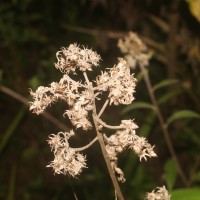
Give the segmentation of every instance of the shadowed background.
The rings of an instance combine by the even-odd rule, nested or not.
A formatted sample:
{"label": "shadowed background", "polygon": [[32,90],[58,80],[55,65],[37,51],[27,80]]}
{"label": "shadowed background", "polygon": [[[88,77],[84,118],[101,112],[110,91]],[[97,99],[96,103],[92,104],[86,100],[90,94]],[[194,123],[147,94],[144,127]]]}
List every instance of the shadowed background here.
{"label": "shadowed background", "polygon": [[[172,119],[168,130],[177,156],[186,176],[190,188],[198,187],[200,182],[200,132],[199,114],[200,110],[200,65],[200,2],[196,0],[189,0],[185,1],[177,0],[172,1],[142,0],[113,1],[109,0],[61,0],[55,1],[23,0],[1,1],[0,0],[0,199],[12,200],[19,199],[29,200],[36,199],[47,200],[76,199],[114,199],[114,191],[98,143],[84,152],[87,156],[88,166],[81,175],[74,179],[67,176],[54,175],[52,169],[45,166],[54,158],[46,141],[49,134],[72,128],[70,121],[62,116],[66,106],[63,101],[51,106],[43,116],[37,116],[28,110],[27,102],[31,100],[29,93],[29,88],[35,89],[41,85],[47,86],[53,81],[59,81],[62,75],[54,66],[56,59],[55,53],[63,46],[65,47],[72,43],[77,43],[91,48],[101,55],[102,59],[100,68],[90,73],[91,79],[95,77],[100,71],[117,63],[117,58],[123,56],[117,46],[118,39],[131,31],[137,32],[153,54],[148,71],[153,85],[158,85],[155,93],[165,120]],[[171,191],[177,188],[186,188],[178,175],[165,141],[157,118],[152,110],[148,106],[151,102],[143,79],[138,68],[132,71],[138,79],[135,96],[138,104],[132,105],[127,109],[123,106],[108,108],[102,117],[109,123],[115,125],[122,119],[134,118],[139,127],[137,133],[141,136],[145,136],[154,145],[158,157],[141,163],[133,152],[127,150],[120,156],[119,165],[124,172],[128,182],[120,185],[125,199],[143,199],[146,191],[150,191],[155,187],[165,184]],[[70,142],[73,147],[83,146],[93,139],[94,133],[83,133],[78,129],[79,134]]]}

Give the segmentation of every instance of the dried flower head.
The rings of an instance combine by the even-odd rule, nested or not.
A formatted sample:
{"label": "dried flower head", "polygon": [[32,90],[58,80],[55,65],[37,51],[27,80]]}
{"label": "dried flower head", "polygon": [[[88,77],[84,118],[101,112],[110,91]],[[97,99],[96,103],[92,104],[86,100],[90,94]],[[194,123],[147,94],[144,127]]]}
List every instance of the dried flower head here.
{"label": "dried flower head", "polygon": [[72,107],[68,110],[66,110],[65,115],[67,115],[71,121],[73,125],[77,128],[83,128],[83,130],[87,130],[92,127],[91,123],[88,119],[88,111],[92,110],[93,106],[92,107],[93,98],[92,93],[87,90],[83,90],[80,94],[79,96],[74,103]]}
{"label": "dried flower head", "polygon": [[136,124],[131,120],[122,120],[120,127],[122,127],[125,129],[119,130],[114,134],[109,137],[107,137],[104,133],[105,144],[106,142],[106,148],[107,152],[112,164],[113,169],[118,175],[118,180],[122,182],[126,181],[125,180],[124,175],[122,171],[117,165],[118,158],[117,157],[119,153],[128,148],[133,149],[135,153],[139,156],[140,160],[140,162],[143,158],[146,162],[147,158],[145,157],[155,157],[157,156],[155,152],[153,151],[153,147],[147,142],[145,138],[137,136],[135,133],[135,129],[138,128]]}
{"label": "dried flower head", "polygon": [[61,50],[56,53],[57,61],[57,62],[55,65],[55,67],[59,69],[61,72],[66,73],[75,72],[76,68],[79,68],[80,71],[84,71],[88,70],[90,71],[92,70],[92,66],[98,66],[101,58],[100,57],[97,53],[89,49],[83,47],[83,49],[79,48],[80,47],[76,45],[78,44],[72,44],[67,48],[61,48]]}
{"label": "dried flower head", "polygon": [[130,74],[130,70],[128,66],[127,67],[126,62],[124,59],[120,58],[118,64],[112,68],[107,72],[102,73],[97,77],[96,81],[98,90],[103,91],[109,90],[109,94],[108,97],[110,100],[110,104],[118,105],[121,104],[130,104],[134,99],[133,95],[136,84],[135,85],[136,80],[133,75],[134,74]]}
{"label": "dried flower head", "polygon": [[150,193],[147,193],[146,198],[146,200],[170,200],[170,196],[168,192],[165,187],[165,186],[161,187],[158,187]]}
{"label": "dried flower head", "polygon": [[51,167],[53,168],[55,173],[58,174],[69,174],[74,177],[75,176],[81,173],[82,169],[86,167],[86,159],[83,155],[76,151],[72,148],[69,147],[68,139],[75,134],[73,133],[75,132],[71,131],[69,132],[60,132],[57,134],[51,134],[49,137],[49,138],[48,142],[54,154],[54,160],[46,167]]}
{"label": "dried flower head", "polygon": [[143,65],[144,66],[148,66],[150,57],[151,56],[146,46],[140,39],[137,34],[133,33],[134,32],[129,32],[129,34],[123,39],[119,39],[118,44],[119,49],[120,47],[121,52],[125,54],[125,58],[130,66],[131,68],[135,68],[137,64]]}
{"label": "dried flower head", "polygon": [[30,93],[33,98],[33,102],[30,102],[30,110],[31,110],[38,115],[43,113],[46,108],[51,104],[54,103],[60,99],[61,100],[67,101],[68,104],[71,105],[74,103],[75,99],[79,97],[78,90],[79,87],[81,87],[81,84],[78,82],[73,81],[68,75],[64,75],[59,82],[59,83],[55,82],[51,82],[50,87],[39,86],[35,93],[31,89]]}
{"label": "dried flower head", "polygon": [[30,110],[33,110],[33,112],[39,115],[39,114],[43,113],[46,108],[47,107],[52,103],[56,101],[56,99],[52,92],[50,87],[47,87],[41,86],[35,91],[37,92],[32,92],[34,91],[30,90],[30,93],[34,100],[33,102],[30,102]]}
{"label": "dried flower head", "polygon": [[[103,145],[105,144],[106,151],[110,160],[111,166],[113,170],[117,175],[119,181],[124,182],[125,179],[123,171],[117,166],[118,162],[118,155],[126,149],[132,149],[138,156],[141,162],[142,159],[147,160],[147,157],[156,157],[153,147],[148,143],[146,139],[137,135],[135,130],[139,127],[131,120],[122,120],[120,126],[112,126],[108,125],[100,119],[100,117],[107,105],[112,104],[116,105],[123,104],[130,104],[134,99],[133,93],[134,95],[136,84],[136,80],[133,74],[130,73],[130,69],[124,59],[120,58],[117,65],[101,73],[94,82],[90,82],[86,72],[88,70],[92,70],[92,66],[98,66],[100,56],[93,51],[84,47],[81,49],[76,44],[72,44],[67,48],[63,48],[56,53],[57,61],[55,67],[59,69],[64,74],[59,82],[52,82],[48,87],[40,86],[34,93],[31,89],[31,93],[33,100],[30,104],[30,110],[37,114],[41,114],[50,105],[60,100],[64,101],[68,104],[68,108],[63,115],[68,117],[76,128],[82,128],[83,130],[87,130],[91,128],[92,124],[89,117],[89,112],[92,112],[91,118],[93,118],[94,125],[95,125],[99,142]],[[49,137],[48,142],[54,155],[54,160],[47,166],[52,168],[56,174],[69,174],[74,177],[80,173],[86,166],[86,158],[80,152],[92,145],[96,138],[91,142],[85,146],[80,148],[71,148],[69,144],[69,138],[76,134],[72,131],[68,132],[60,132],[57,134],[51,134]],[[146,50],[146,48],[134,34],[131,35],[132,43],[138,47],[132,53],[136,56],[134,57],[138,62],[142,62],[142,55]],[[106,91],[108,92],[108,97],[98,114],[95,103],[96,99],[101,100],[99,94]],[[75,75],[77,67],[82,72],[85,79],[84,83],[73,80],[69,75],[72,71]],[[102,127],[116,129],[118,130],[112,135],[108,137],[104,134],[104,143],[99,135],[102,131]],[[124,52],[127,53],[131,49],[127,48]],[[93,83],[97,85],[93,88]],[[125,43],[129,40],[127,39]]]}

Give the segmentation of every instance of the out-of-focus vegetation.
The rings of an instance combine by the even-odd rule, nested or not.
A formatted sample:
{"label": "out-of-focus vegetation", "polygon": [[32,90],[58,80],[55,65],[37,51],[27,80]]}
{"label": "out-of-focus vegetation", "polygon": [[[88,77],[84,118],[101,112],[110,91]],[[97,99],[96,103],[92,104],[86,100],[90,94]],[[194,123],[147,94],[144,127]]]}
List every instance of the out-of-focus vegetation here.
{"label": "out-of-focus vegetation", "polygon": [[[200,0],[162,0],[132,0],[124,1],[118,0],[114,1],[108,0],[83,0],[79,1],[61,0],[56,1],[22,0],[1,0],[0,5],[0,139],[0,199],[50,200],[75,199],[75,195],[79,199],[114,199],[114,191],[98,145],[87,151],[88,168],[76,179],[72,179],[66,176],[54,176],[52,170],[45,167],[53,157],[46,140],[49,133],[55,133],[61,130],[71,127],[69,120],[63,118],[59,113],[65,108],[64,104],[52,106],[44,116],[36,116],[30,113],[26,104],[29,97],[29,88],[35,88],[40,85],[47,85],[54,80],[58,80],[61,75],[54,67],[55,54],[61,46],[67,46],[71,43],[77,42],[95,50],[103,57],[102,66],[109,67],[117,61],[117,57],[123,56],[117,47],[117,39],[130,31],[137,32],[153,53],[148,70],[161,111],[167,123],[171,139],[177,156],[187,178],[188,189],[178,175],[173,161],[168,149],[155,113],[151,108],[151,102],[145,85],[139,69],[133,70],[138,79],[136,91],[136,101],[128,107],[114,107],[106,112],[105,119],[112,124],[118,123],[121,118],[134,118],[139,127],[138,134],[146,136],[155,147],[158,157],[141,163],[132,152],[122,153],[119,166],[124,170],[127,181],[121,186],[125,199],[143,199],[146,192],[157,186],[166,185],[172,194],[172,200],[195,199],[200,198],[200,111],[200,20]],[[75,146],[81,146],[87,143],[92,138],[89,134],[82,133],[71,143]],[[112,114],[117,113],[114,109],[121,111],[121,115]]]}

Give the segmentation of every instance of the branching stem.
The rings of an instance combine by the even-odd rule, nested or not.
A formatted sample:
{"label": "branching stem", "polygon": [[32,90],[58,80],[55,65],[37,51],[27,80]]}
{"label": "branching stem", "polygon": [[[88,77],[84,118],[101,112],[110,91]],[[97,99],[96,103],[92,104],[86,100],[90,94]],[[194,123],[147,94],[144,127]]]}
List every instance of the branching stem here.
{"label": "branching stem", "polygon": [[82,151],[88,148],[94,144],[98,139],[96,136],[91,142],[84,146],[79,148],[72,148],[76,151]]}
{"label": "branching stem", "polygon": [[118,182],[111,165],[110,160],[106,151],[106,149],[103,137],[101,133],[99,132],[98,123],[96,119],[98,118],[97,116],[95,100],[95,96],[94,91],[92,85],[92,84],[89,80],[87,76],[86,72],[83,73],[86,81],[88,85],[88,89],[93,93],[93,112],[92,116],[98,139],[101,149],[102,153],[108,169],[110,177],[111,177],[112,182],[115,189],[115,191],[119,200],[124,200],[124,198],[123,196],[120,188]]}
{"label": "branching stem", "polygon": [[[0,91],[6,94],[22,103],[26,105],[27,106],[29,106],[29,103],[28,99],[24,97],[18,93],[17,93],[9,88],[6,87],[2,85],[0,87]],[[45,112],[41,115],[45,118],[60,129],[64,131],[69,131],[69,126],[68,128],[65,124],[60,121],[55,117],[48,112]]]}
{"label": "branching stem", "polygon": [[103,113],[109,102],[109,100],[107,99],[101,109],[97,116],[100,117]]}
{"label": "branching stem", "polygon": [[152,85],[148,74],[146,71],[145,66],[141,65],[139,65],[145,81],[149,94],[150,97],[152,102],[155,107],[155,111],[157,115],[165,140],[169,150],[175,163],[176,167],[181,179],[186,186],[189,186],[189,183],[185,175],[177,157],[173,146],[171,141],[167,127],[165,123],[165,121],[160,109],[154,93]]}
{"label": "branching stem", "polygon": [[124,127],[120,126],[113,126],[109,125],[104,122],[97,116],[96,119],[98,122],[98,123],[107,128],[112,129],[124,129]]}

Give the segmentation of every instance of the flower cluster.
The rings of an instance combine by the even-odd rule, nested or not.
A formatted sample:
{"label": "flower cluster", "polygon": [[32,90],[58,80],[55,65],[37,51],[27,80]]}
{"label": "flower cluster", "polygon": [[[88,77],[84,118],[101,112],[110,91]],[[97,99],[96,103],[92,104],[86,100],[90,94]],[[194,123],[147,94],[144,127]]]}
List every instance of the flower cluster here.
{"label": "flower cluster", "polygon": [[91,122],[87,119],[88,115],[88,111],[92,110],[93,106],[92,108],[93,97],[91,93],[87,90],[84,90],[77,99],[75,103],[73,104],[72,108],[66,111],[65,113],[69,118],[74,126],[77,128],[83,127],[83,130],[87,130],[92,127]]}
{"label": "flower cluster", "polygon": [[150,193],[147,193],[146,198],[146,200],[170,200],[170,196],[168,192],[165,187],[165,186],[161,187],[158,187]]}
{"label": "flower cluster", "polygon": [[135,33],[131,32],[129,32],[128,37],[127,35],[124,39],[120,39],[118,43],[118,47],[120,48],[121,52],[125,54],[125,58],[130,66],[131,68],[135,68],[137,64],[143,65],[144,66],[148,66],[149,62],[150,54],[146,46]]}
{"label": "flower cluster", "polygon": [[74,135],[74,132],[72,131],[68,132],[60,132],[57,134],[51,134],[49,137],[49,138],[48,142],[54,154],[54,160],[46,167],[51,167],[53,168],[55,173],[58,174],[69,174],[74,177],[80,173],[81,173],[82,169],[86,167],[86,159],[83,155],[76,151],[72,148],[70,148],[68,141],[70,137]]}
{"label": "flower cluster", "polygon": [[[100,59],[100,56],[93,51],[89,49],[83,48],[85,49],[80,49],[76,44],[72,44],[67,48],[62,48],[62,51],[58,51],[56,55],[58,60],[57,64],[55,64],[56,68],[60,69],[64,73],[65,73],[59,82],[52,82],[49,87],[40,86],[34,93],[31,89],[30,93],[33,97],[34,101],[30,103],[30,110],[37,114],[42,114],[47,107],[53,103],[59,100],[63,100],[67,102],[69,106],[69,110],[66,110],[64,114],[68,116],[72,123],[77,129],[81,127],[85,130],[91,128],[91,124],[87,118],[88,114],[88,111],[92,110],[92,98],[93,98],[85,85],[71,79],[67,73],[71,72],[75,72],[76,68],[79,67],[79,70],[84,71],[88,70],[92,70],[91,66],[97,66]],[[81,89],[84,88],[85,90]]]}
{"label": "flower cluster", "polygon": [[[37,114],[41,114],[50,105],[60,100],[67,102],[68,108],[64,113],[71,121],[72,124],[77,128],[82,128],[83,130],[87,130],[91,128],[92,124],[88,117],[89,112],[93,112],[91,118],[96,121],[97,127],[96,126],[97,131],[101,133],[102,127],[111,128],[113,126],[108,125],[100,119],[100,115],[102,114],[108,103],[116,105],[123,104],[130,104],[134,99],[134,93],[136,85],[136,80],[133,74],[130,73],[130,69],[124,59],[120,58],[118,64],[104,72],[96,78],[96,81],[90,82],[87,76],[86,70],[92,70],[92,66],[97,66],[100,59],[100,56],[90,49],[85,48],[81,49],[75,43],[66,48],[62,48],[56,55],[58,60],[54,67],[58,68],[64,74],[59,82],[52,82],[48,87],[40,86],[34,93],[31,89],[31,93],[33,100],[30,104],[30,110]],[[108,137],[104,133],[104,141],[106,145],[106,150],[113,170],[118,176],[119,181],[124,182],[125,180],[123,172],[117,165],[119,152],[120,153],[126,149],[131,149],[139,156],[140,160],[144,159],[145,160],[149,157],[157,157],[152,147],[145,138],[137,136],[135,130],[138,126],[131,120],[122,120],[120,126],[115,126],[114,129],[117,129],[116,133]],[[60,132],[56,135],[54,134],[50,134],[48,142],[55,157],[48,167],[52,167],[57,174],[69,174],[76,177],[86,166],[86,158],[81,154],[79,152],[90,146],[90,143],[84,147],[75,149],[76,148],[71,148],[68,141],[70,137],[74,135],[73,131],[68,132]],[[101,100],[99,94],[106,91],[108,92],[108,98],[101,109],[99,115],[96,114],[95,99]],[[73,80],[68,73],[72,72],[75,74],[77,67],[83,74],[85,79],[84,83]],[[93,82],[96,85],[93,88]]]}
{"label": "flower cluster", "polygon": [[97,53],[89,49],[85,48],[82,49],[77,46],[77,44],[71,44],[68,48],[64,48],[64,47],[59,51],[56,54],[57,60],[57,64],[56,62],[55,67],[59,69],[61,72],[66,73],[75,72],[76,68],[79,68],[80,71],[92,70],[92,66],[98,66],[101,58],[100,57]]}
{"label": "flower cluster", "polygon": [[104,91],[109,90],[109,93],[108,97],[110,100],[110,104],[118,105],[121,104],[130,104],[134,99],[133,95],[136,84],[135,85],[136,80],[132,74],[130,74],[130,70],[128,66],[127,67],[126,62],[124,59],[120,58],[118,64],[114,67],[109,70],[109,72],[103,72],[97,77],[96,81],[98,90]]}
{"label": "flower cluster", "polygon": [[[93,109],[93,93],[89,90],[88,86],[74,80],[69,77],[68,73],[73,72],[74,74],[77,68],[84,73],[87,70],[92,70],[92,66],[97,66],[100,60],[100,56],[93,51],[89,49],[85,48],[81,49],[76,44],[72,44],[67,48],[62,48],[60,52],[59,50],[56,55],[58,61],[55,65],[56,68],[60,70],[64,74],[59,82],[52,82],[48,87],[40,86],[34,93],[31,89],[30,93],[34,99],[30,104],[30,110],[38,115],[43,113],[48,106],[60,100],[67,102],[69,109],[63,113],[68,116],[72,123],[76,128],[82,128],[84,131],[92,127],[91,123],[88,119],[88,112]],[[70,133],[63,133],[61,132],[56,135],[52,134],[49,138],[48,143],[50,144],[51,148],[54,153],[55,157],[48,167],[53,167],[55,173],[69,174],[73,176],[79,174],[86,165],[85,161],[85,157],[74,149],[69,147],[68,139],[75,134],[72,130]]]}
{"label": "flower cluster", "polygon": [[122,120],[122,122],[120,126],[123,130],[119,130],[114,134],[109,137],[108,137],[104,134],[105,141],[106,145],[106,149],[112,165],[113,170],[118,174],[118,180],[122,182],[126,181],[125,180],[124,175],[122,171],[117,165],[118,160],[117,155],[127,148],[132,149],[133,149],[135,153],[139,156],[141,162],[142,159],[147,160],[146,156],[151,157],[155,157],[157,156],[153,150],[153,147],[147,142],[145,138],[137,136],[134,129],[138,128],[136,124],[131,120]]}
{"label": "flower cluster", "polygon": [[50,87],[39,86],[35,93],[31,89],[30,93],[32,96],[34,101],[32,102],[30,102],[30,110],[31,110],[38,115],[43,113],[46,108],[52,103],[54,103],[60,99],[66,101],[70,105],[72,105],[77,97],[78,97],[78,88],[82,85],[78,82],[73,81],[68,75],[64,75],[59,82],[59,83],[55,82],[51,82]]}

